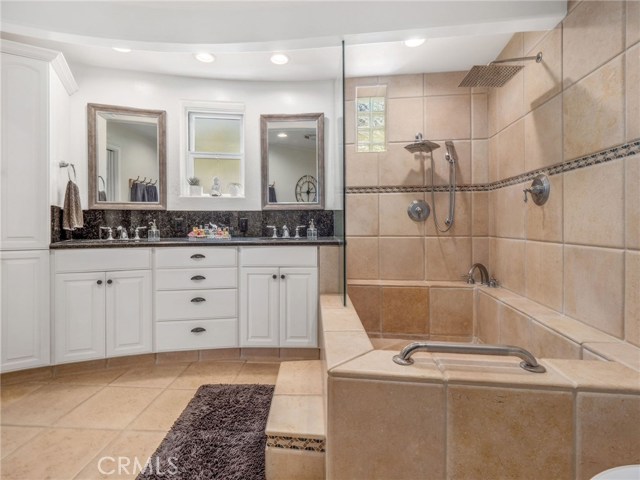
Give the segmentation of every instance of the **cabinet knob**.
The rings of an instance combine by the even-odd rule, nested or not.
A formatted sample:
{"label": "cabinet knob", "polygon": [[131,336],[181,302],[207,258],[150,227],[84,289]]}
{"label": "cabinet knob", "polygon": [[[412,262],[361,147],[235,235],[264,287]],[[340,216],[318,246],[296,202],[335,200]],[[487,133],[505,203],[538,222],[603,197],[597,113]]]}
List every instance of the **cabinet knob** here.
{"label": "cabinet knob", "polygon": [[280,277],[281,279],[285,279],[286,277],[283,273]]}
{"label": "cabinet knob", "polygon": [[201,327],[197,327],[190,330],[192,331],[190,332],[194,333],[198,333],[205,332],[206,330],[205,328]]}
{"label": "cabinet knob", "polygon": [[195,254],[190,256],[191,259],[201,259],[206,258],[205,255],[201,254]]}
{"label": "cabinet knob", "polygon": [[272,277],[273,279],[277,279],[277,275],[275,274],[273,274]]}
{"label": "cabinet knob", "polygon": [[192,277],[191,278],[192,281],[197,281],[204,280],[207,278],[201,275],[196,275]]}
{"label": "cabinet knob", "polygon": [[205,298],[199,297],[194,297],[196,298],[192,298],[191,301],[193,303],[198,303],[205,302],[206,300]]}
{"label": "cabinet knob", "polygon": [[107,284],[111,285],[113,282],[113,280],[109,279],[108,281],[107,279]]}
{"label": "cabinet knob", "polygon": [[98,280],[97,283],[98,285],[102,285],[103,281],[102,280]]}

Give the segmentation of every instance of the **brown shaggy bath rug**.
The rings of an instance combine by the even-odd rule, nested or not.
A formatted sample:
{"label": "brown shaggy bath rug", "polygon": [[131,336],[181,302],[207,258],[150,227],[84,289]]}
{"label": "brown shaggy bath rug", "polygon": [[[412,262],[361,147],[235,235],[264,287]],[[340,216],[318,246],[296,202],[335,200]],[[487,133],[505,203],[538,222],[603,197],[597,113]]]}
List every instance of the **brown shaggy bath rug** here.
{"label": "brown shaggy bath rug", "polygon": [[202,385],[166,436],[137,480],[179,479],[198,480],[222,479],[227,480],[265,480],[265,464],[266,424],[274,389],[273,385]]}

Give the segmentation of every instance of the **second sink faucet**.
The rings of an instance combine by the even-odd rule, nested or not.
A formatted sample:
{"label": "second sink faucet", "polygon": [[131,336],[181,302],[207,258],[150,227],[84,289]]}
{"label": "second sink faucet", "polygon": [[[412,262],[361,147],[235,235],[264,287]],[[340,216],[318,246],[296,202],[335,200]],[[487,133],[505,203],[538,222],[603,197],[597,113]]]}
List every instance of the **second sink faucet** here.
{"label": "second sink faucet", "polygon": [[479,263],[474,263],[466,275],[462,275],[467,279],[467,284],[475,284],[476,282],[474,276],[476,269],[480,271],[480,284],[495,288],[499,285],[496,279],[491,277],[490,276],[487,269],[483,264]]}
{"label": "second sink faucet", "polygon": [[116,230],[119,232],[119,239],[122,240],[126,240],[128,239],[128,235],[126,230],[127,229],[121,226],[118,226]]}

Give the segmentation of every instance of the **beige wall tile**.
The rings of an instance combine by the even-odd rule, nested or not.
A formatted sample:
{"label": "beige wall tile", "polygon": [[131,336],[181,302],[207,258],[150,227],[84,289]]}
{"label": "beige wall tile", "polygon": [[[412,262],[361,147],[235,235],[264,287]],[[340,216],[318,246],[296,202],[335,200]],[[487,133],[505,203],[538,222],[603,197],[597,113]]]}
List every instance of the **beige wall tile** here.
{"label": "beige wall tile", "polygon": [[530,52],[534,47],[538,47],[538,45],[542,39],[546,37],[551,31],[545,30],[541,30],[539,31],[535,31],[523,32],[523,44],[524,52]]}
{"label": "beige wall tile", "polygon": [[199,351],[199,361],[202,362],[222,360],[240,360],[241,348],[228,348],[226,349],[211,349],[203,350]]}
{"label": "beige wall tile", "polygon": [[563,162],[562,125],[562,96],[558,95],[528,114],[525,118],[524,134],[525,152],[525,171],[534,170]]}
{"label": "beige wall tile", "polygon": [[378,238],[356,237],[348,237],[347,242],[347,279],[378,279],[379,275],[378,252]]}
{"label": "beige wall tile", "polygon": [[475,291],[475,297],[476,305],[475,312],[476,334],[481,341],[485,343],[492,344],[500,343],[500,335],[501,335],[499,310],[500,306],[499,302],[492,297],[479,291]]}
{"label": "beige wall tile", "polygon": [[423,237],[380,237],[379,243],[380,278],[390,280],[420,280],[424,279],[424,254]]}
{"label": "beige wall tile", "polygon": [[426,155],[412,154],[404,148],[407,143],[405,143],[395,144],[391,143],[387,144],[387,151],[379,154],[379,184],[385,186],[408,185],[424,185],[424,176],[426,160]]}
{"label": "beige wall tile", "polygon": [[445,140],[468,139],[471,137],[471,95],[448,95],[446,96],[425,97],[425,138],[436,140]]}
{"label": "beige wall tile", "polygon": [[458,86],[468,72],[466,71],[461,71],[457,72],[428,73],[424,75],[424,96],[447,95],[461,95],[470,93],[470,88],[460,88]]}
{"label": "beige wall tile", "polygon": [[564,308],[566,314],[584,322],[619,338],[623,336],[623,304],[624,288],[623,283],[624,261],[624,254],[622,250],[564,245]]}
{"label": "beige wall tile", "polygon": [[171,352],[160,352],[156,354],[156,364],[166,364],[185,363],[189,363],[194,362],[199,360],[199,353],[196,349],[195,351]]}
{"label": "beige wall tile", "polygon": [[379,77],[378,84],[387,84],[387,98],[418,97],[423,96],[423,74],[411,74],[409,75],[403,75],[385,76]]}
{"label": "beige wall tile", "polygon": [[447,470],[449,478],[533,478],[541,472],[548,478],[571,478],[573,471],[573,403],[572,393],[459,386],[450,385],[447,392]]}
{"label": "beige wall tile", "polygon": [[621,52],[624,47],[624,3],[619,1],[585,1],[576,7],[566,18],[563,23],[563,72],[565,88],[591,72]]}
{"label": "beige wall tile", "polygon": [[389,142],[410,142],[414,140],[416,132],[424,132],[423,111],[423,97],[415,97],[413,98],[407,98],[391,99],[387,100],[388,111],[387,114],[387,133]]}
{"label": "beige wall tile", "polygon": [[551,189],[549,199],[544,205],[540,206],[531,201],[527,202],[526,209],[526,238],[530,240],[539,240],[557,242],[562,242],[563,238],[563,175],[554,175],[548,177]]}
{"label": "beige wall tile", "polygon": [[377,77],[367,77],[345,78],[345,100],[350,101],[354,101],[356,96],[356,87],[361,86],[371,86],[379,84]]}
{"label": "beige wall tile", "polygon": [[576,409],[577,419],[576,439],[577,443],[577,466],[576,479],[587,480],[598,473],[613,467],[640,463],[640,431],[637,420],[640,416],[640,398],[636,395],[612,395],[580,392],[577,397]]}
{"label": "beige wall tile", "polygon": [[487,94],[474,94],[472,97],[472,138],[479,139],[487,138],[488,134],[487,115]]}
{"label": "beige wall tile", "polygon": [[[489,269],[489,237],[473,237],[472,242],[472,263],[480,263],[484,264]],[[490,274],[492,273],[490,269]]]}
{"label": "beige wall tile", "polygon": [[524,348],[530,348],[530,326],[531,322],[529,318],[517,311],[505,305],[501,304],[499,309],[500,325],[499,343],[509,345],[520,346]]}
{"label": "beige wall tile", "polygon": [[344,104],[345,128],[345,144],[355,144],[355,132],[356,128],[355,123],[355,101],[345,101]]}
{"label": "beige wall tile", "polygon": [[525,169],[525,124],[524,120],[519,120],[498,134],[497,154],[498,172],[499,178],[503,179],[521,174]]}
{"label": "beige wall tile", "polygon": [[425,334],[429,333],[429,288],[407,287],[382,287],[382,332],[389,333]]}
{"label": "beige wall tile", "polygon": [[491,240],[490,251],[491,264],[494,270],[493,274],[502,286],[524,296],[525,292],[525,242],[522,240],[499,239]]}
{"label": "beige wall tile", "polygon": [[564,174],[564,241],[570,243],[614,247],[624,247],[624,160],[620,159],[602,164],[575,170]]}
{"label": "beige wall tile", "polygon": [[379,165],[377,153],[360,153],[356,152],[355,145],[352,144],[345,147],[346,153],[346,158],[345,162],[346,170],[346,186],[378,186],[378,177]]}
{"label": "beige wall tile", "polygon": [[[456,156],[457,154],[456,171],[456,184],[471,184],[471,141],[465,140],[457,140],[453,142]],[[442,147],[434,152],[434,185],[449,185],[449,164],[445,159],[446,149],[445,142],[436,142]],[[430,160],[425,165],[426,170],[425,183],[431,185],[431,165]]]}
{"label": "beige wall tile", "polygon": [[423,236],[425,222],[415,222],[408,216],[407,211],[408,206],[415,200],[424,200],[424,193],[410,193],[388,194],[380,194],[379,200],[380,206],[379,225],[380,235],[391,236]]}
{"label": "beige wall tile", "polygon": [[[622,143],[624,139],[624,73],[623,64],[624,56],[619,56],[569,88],[564,91],[563,103],[564,161],[569,160]],[[585,52],[589,52],[584,45],[580,45]],[[599,3],[601,2],[585,2],[585,4]]]}
{"label": "beige wall tile", "polygon": [[533,354],[541,358],[549,358],[572,359],[579,360],[581,357],[581,346],[556,332],[545,327],[536,322],[531,322],[530,331],[529,329],[530,337],[527,343]]}
{"label": "beige wall tile", "polygon": [[351,236],[373,236],[378,235],[379,230],[378,225],[378,219],[379,211],[377,194],[350,194],[346,196],[346,233]]}
{"label": "beige wall tile", "polygon": [[626,140],[631,141],[640,138],[640,43],[626,51]]}
{"label": "beige wall tile", "polygon": [[635,252],[627,251],[625,255],[625,340],[640,347],[640,252]]}
{"label": "beige wall tile", "polygon": [[488,140],[474,140],[472,143],[472,154],[471,159],[472,179],[471,183],[476,184],[489,183],[488,164]]}
{"label": "beige wall tile", "polygon": [[[328,435],[331,440],[327,446],[327,478],[346,479],[397,478],[400,464],[403,478],[445,478],[445,447],[444,390],[442,386],[423,384],[379,382],[329,378]],[[411,432],[411,448],[407,448],[406,438],[407,432]],[[371,434],[372,420],[375,424],[376,435]]]}
{"label": "beige wall tile", "polygon": [[377,286],[350,286],[348,288],[348,294],[364,328],[368,332],[374,333],[381,332],[381,288]]}
{"label": "beige wall tile", "polygon": [[343,269],[341,263],[342,258],[341,251],[342,247],[338,246],[321,246],[319,249],[319,291],[321,294],[328,293],[339,293],[342,282],[341,274]]}
{"label": "beige wall tile", "polygon": [[640,249],[640,155],[634,155],[625,159],[625,227],[626,239],[625,243],[627,248]]}
{"label": "beige wall tile", "polygon": [[626,47],[628,48],[632,45],[640,41],[640,3],[636,1],[627,1],[626,4]]}
{"label": "beige wall tile", "polygon": [[524,238],[525,234],[525,221],[527,204],[523,200],[523,184],[518,184],[507,187],[501,188],[490,193],[490,220],[494,229],[493,232],[496,236],[514,238]]}
{"label": "beige wall tile", "polygon": [[[524,72],[520,71],[502,87],[498,89],[497,96],[498,94],[497,126],[499,131],[523,116],[526,112],[524,100]],[[498,59],[502,59],[520,57],[524,55],[523,44],[523,33],[516,33],[498,57]]]}
{"label": "beige wall tile", "polygon": [[303,480],[323,480],[325,477],[325,453],[304,451],[271,447],[266,447],[265,454],[265,472],[267,480],[286,480],[290,479]]}
{"label": "beige wall tile", "polygon": [[471,237],[430,237],[425,239],[426,265],[425,271],[427,280],[449,280],[456,281],[460,280],[461,276],[467,272],[471,265]]}
{"label": "beige wall tile", "polygon": [[498,131],[498,89],[489,89],[487,100],[487,117],[488,136],[494,136]]}
{"label": "beige wall tile", "polygon": [[562,311],[563,301],[562,285],[563,283],[563,245],[556,243],[544,243],[527,241],[525,249],[526,251],[526,261],[525,265],[526,273],[526,287],[525,291],[528,298],[543,304],[558,311]]}
{"label": "beige wall tile", "polygon": [[474,293],[472,289],[448,288],[430,288],[430,333],[442,335],[462,335],[473,336],[473,297]]}
{"label": "beige wall tile", "polygon": [[489,234],[488,228],[489,224],[489,192],[472,192],[472,236],[485,236]]}
{"label": "beige wall tile", "polygon": [[[541,63],[531,62],[527,62],[524,72],[525,110],[530,110],[541,104],[561,92],[562,88],[562,28],[559,26],[545,35],[543,41],[530,49],[525,48],[526,55],[535,56],[539,51],[543,51],[543,59]],[[524,34],[526,39],[527,33]]]}
{"label": "beige wall tile", "polygon": [[[472,212],[471,192],[457,192],[455,197],[454,223],[448,232],[438,232],[432,218],[429,218],[425,224],[426,235],[431,236],[437,235],[444,236],[467,236],[471,235]],[[449,208],[449,193],[434,193],[435,203],[435,208],[432,199],[431,193],[425,193],[425,198],[432,208],[431,215],[434,216],[434,207],[437,211],[438,221],[441,227],[445,227],[445,221],[448,216]]]}
{"label": "beige wall tile", "polygon": [[487,152],[488,164],[488,168],[489,182],[493,182],[500,179],[499,175],[498,166],[498,136],[496,135],[489,139]]}

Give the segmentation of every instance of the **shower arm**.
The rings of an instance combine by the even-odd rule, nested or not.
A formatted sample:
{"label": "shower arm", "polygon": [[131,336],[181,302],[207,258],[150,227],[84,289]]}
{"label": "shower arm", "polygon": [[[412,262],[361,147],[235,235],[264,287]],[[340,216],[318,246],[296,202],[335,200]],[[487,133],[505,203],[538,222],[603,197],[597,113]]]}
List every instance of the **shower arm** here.
{"label": "shower arm", "polygon": [[529,56],[512,58],[501,60],[496,60],[489,63],[489,65],[490,65],[513,62],[522,61],[530,61],[535,60],[537,64],[538,62],[539,64],[542,60],[542,52],[540,52],[535,56]]}

